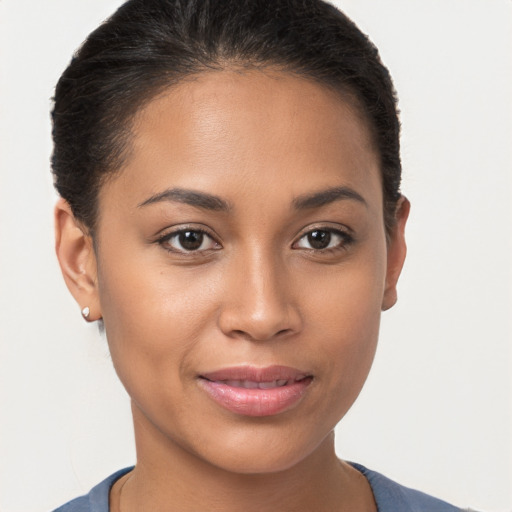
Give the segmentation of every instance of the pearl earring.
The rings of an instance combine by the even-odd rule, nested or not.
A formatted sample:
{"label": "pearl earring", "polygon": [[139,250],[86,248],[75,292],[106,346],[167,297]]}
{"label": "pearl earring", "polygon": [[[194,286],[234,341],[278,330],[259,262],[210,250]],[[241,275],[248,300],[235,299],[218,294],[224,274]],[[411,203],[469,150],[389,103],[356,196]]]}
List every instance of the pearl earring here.
{"label": "pearl earring", "polygon": [[86,306],[86,307],[83,308],[81,312],[84,319],[87,320],[89,319],[90,313],[90,308]]}

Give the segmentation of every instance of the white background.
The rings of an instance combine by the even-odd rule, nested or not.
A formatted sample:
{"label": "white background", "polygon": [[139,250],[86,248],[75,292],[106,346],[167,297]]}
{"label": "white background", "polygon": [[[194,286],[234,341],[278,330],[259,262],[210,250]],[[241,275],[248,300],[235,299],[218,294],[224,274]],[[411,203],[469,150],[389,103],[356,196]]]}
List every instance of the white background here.
{"label": "white background", "polygon": [[[337,3],[372,37],[394,77],[399,94],[403,125],[404,191],[413,205],[408,231],[409,255],[401,282],[399,304],[383,316],[382,335],[375,365],[360,399],[338,428],[339,456],[362,463],[397,480],[461,505],[489,512],[512,511],[512,324],[512,1],[506,0],[341,0]],[[53,87],[77,46],[94,27],[120,4],[120,0],[0,0],[0,508],[0,512],[46,511],[87,490],[110,473],[135,461],[127,397],[115,378],[104,341],[95,327],[84,324],[61,279],[53,252],[52,207],[55,200],[49,172],[50,138],[49,110]]]}

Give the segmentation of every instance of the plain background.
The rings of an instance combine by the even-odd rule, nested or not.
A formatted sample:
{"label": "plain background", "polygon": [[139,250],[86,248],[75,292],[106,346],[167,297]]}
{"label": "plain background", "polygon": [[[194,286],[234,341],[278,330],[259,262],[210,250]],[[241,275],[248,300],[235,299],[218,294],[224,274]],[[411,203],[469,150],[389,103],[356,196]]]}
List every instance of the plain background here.
{"label": "plain background", "polygon": [[[376,43],[395,80],[399,94],[403,126],[404,191],[413,205],[408,231],[409,254],[400,285],[398,306],[383,315],[382,333],[375,365],[359,400],[337,429],[339,456],[362,463],[397,480],[463,506],[490,512],[512,511],[512,354],[511,350],[512,284],[512,4],[511,0],[341,0],[337,2]],[[105,344],[95,326],[86,325],[63,284],[53,252],[52,207],[55,200],[48,166],[51,149],[49,114],[52,89],[74,51],[89,32],[122,2],[118,0],[0,0],[0,512],[42,512],[84,492],[113,471],[135,462],[128,400],[114,374]]]}

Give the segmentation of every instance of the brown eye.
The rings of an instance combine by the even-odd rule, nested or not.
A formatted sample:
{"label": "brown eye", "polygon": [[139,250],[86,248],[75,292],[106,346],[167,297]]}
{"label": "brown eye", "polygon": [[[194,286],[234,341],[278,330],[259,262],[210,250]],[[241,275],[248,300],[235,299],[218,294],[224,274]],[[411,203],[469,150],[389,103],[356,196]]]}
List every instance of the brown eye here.
{"label": "brown eye", "polygon": [[185,229],[166,235],[158,241],[165,248],[171,251],[180,253],[197,252],[220,248],[219,244],[206,233],[200,230]]}
{"label": "brown eye", "polygon": [[295,245],[295,248],[314,250],[318,251],[332,249],[341,249],[349,245],[353,240],[352,236],[342,231],[333,229],[313,229],[302,236]]}
{"label": "brown eye", "polygon": [[191,251],[198,250],[201,246],[203,242],[204,236],[202,232],[192,231],[186,231],[180,233],[177,238],[180,245],[183,249]]}
{"label": "brown eye", "polygon": [[308,242],[313,249],[324,249],[328,247],[330,243],[331,239],[331,233],[327,231],[320,230],[316,230],[307,234],[307,238]]}

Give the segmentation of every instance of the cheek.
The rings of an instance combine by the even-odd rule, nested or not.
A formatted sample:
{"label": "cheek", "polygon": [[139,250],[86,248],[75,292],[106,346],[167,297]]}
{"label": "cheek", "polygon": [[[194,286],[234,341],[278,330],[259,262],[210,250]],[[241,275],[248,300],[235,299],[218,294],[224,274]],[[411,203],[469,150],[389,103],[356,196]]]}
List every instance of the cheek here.
{"label": "cheek", "polygon": [[182,269],[172,272],[169,266],[146,262],[143,257],[131,259],[109,258],[118,263],[110,265],[104,264],[99,276],[100,301],[110,350],[117,373],[130,394],[136,393],[136,389],[151,389],[162,385],[179,386],[182,377],[193,372],[195,348],[202,334],[214,322],[217,287],[214,277],[197,269]]}
{"label": "cheek", "polygon": [[[199,425],[217,418],[221,427],[226,425],[214,415],[207,419],[209,409],[193,408],[191,402],[198,398],[194,389],[194,372],[212,356],[211,347],[222,338],[218,330],[217,319],[219,311],[238,280],[226,279],[234,273],[228,266],[173,267],[165,263],[157,263],[140,252],[130,258],[120,253],[107,255],[101,261],[99,276],[100,301],[114,366],[128,393],[147,418],[151,418],[168,432],[194,434],[194,439],[212,441]],[[282,353],[291,360],[300,353],[299,365],[312,365],[318,377],[318,395],[304,406],[305,415],[295,435],[309,445],[304,450],[312,448],[331,430],[355,400],[369,372],[376,345],[385,275],[385,257],[376,249],[361,251],[360,256],[337,267],[313,264],[307,267],[288,267],[289,297],[298,309],[303,321],[303,331],[297,336],[292,354]],[[226,431],[226,436],[216,441],[220,453],[236,439],[232,429]],[[262,433],[261,446],[267,445],[272,437]],[[238,448],[249,442],[241,433]]]}
{"label": "cheek", "polygon": [[322,362],[326,365],[325,374],[329,380],[330,393],[327,408],[331,408],[340,417],[344,415],[359,393],[368,375],[376,350],[381,314],[381,305],[385,280],[385,253],[377,251],[366,259],[351,264],[349,269],[342,269],[337,273],[325,279],[324,286],[316,286],[312,292],[308,294],[308,318],[315,319],[312,328],[318,331],[316,338],[322,353]]}

